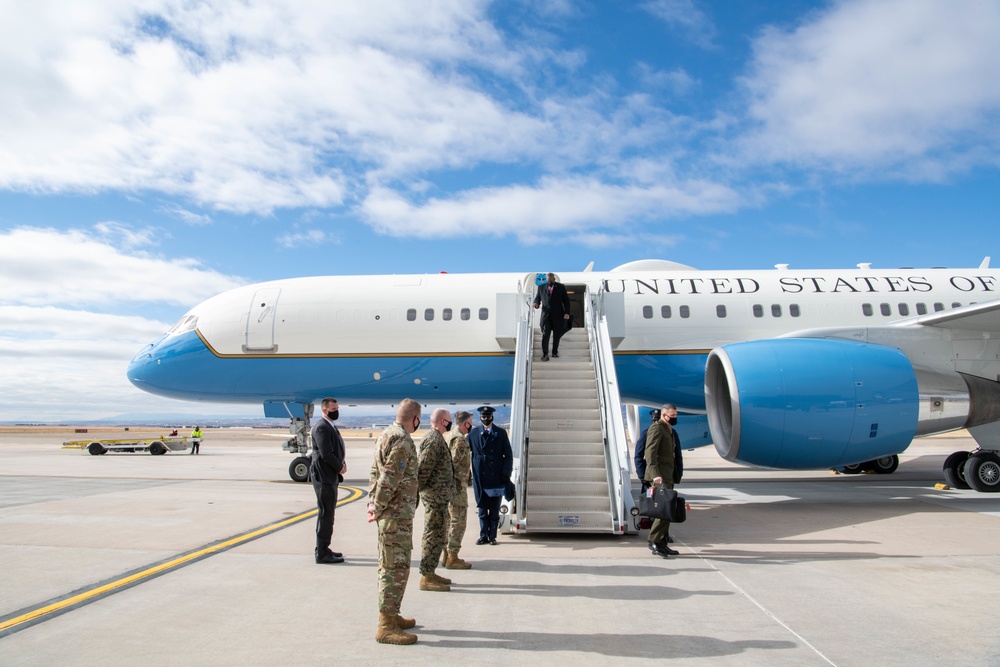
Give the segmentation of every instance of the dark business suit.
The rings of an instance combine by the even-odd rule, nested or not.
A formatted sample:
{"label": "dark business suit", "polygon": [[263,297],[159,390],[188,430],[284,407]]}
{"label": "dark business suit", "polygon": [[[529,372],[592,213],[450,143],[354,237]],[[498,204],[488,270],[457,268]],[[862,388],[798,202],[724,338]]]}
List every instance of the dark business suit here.
{"label": "dark business suit", "polygon": [[541,312],[542,350],[543,356],[548,356],[550,334],[554,333],[552,348],[553,354],[558,355],[559,340],[566,331],[566,323],[565,315],[570,314],[570,304],[567,291],[564,285],[558,282],[546,283],[539,286],[533,303],[541,306]]}
{"label": "dark business suit", "polygon": [[[646,466],[644,480],[652,485],[657,477],[661,478],[661,488],[672,489],[674,485],[676,462],[675,451],[676,443],[671,426],[662,420],[658,420],[648,428],[646,445],[644,455]],[[654,519],[649,535],[649,542],[654,545],[667,546],[670,522],[665,519]]]}
{"label": "dark business suit", "polygon": [[324,417],[312,429],[312,444],[310,476],[317,499],[318,511],[316,529],[316,548],[315,553],[317,560],[331,555],[330,544],[332,536],[339,482],[343,479],[340,472],[343,468],[346,454],[344,442],[337,428]]}
{"label": "dark business suit", "polygon": [[[473,489],[480,522],[480,539],[495,540],[499,522],[499,514],[503,491],[510,482],[513,462],[511,445],[506,431],[494,424],[487,433],[481,425],[473,428],[467,437],[472,454]],[[486,490],[499,490],[501,495],[490,495]]]}

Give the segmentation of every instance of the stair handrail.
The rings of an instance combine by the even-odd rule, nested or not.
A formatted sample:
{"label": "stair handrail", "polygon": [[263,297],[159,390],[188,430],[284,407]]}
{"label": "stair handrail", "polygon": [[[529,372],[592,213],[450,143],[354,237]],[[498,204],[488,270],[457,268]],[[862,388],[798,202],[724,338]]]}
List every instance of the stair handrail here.
{"label": "stair handrail", "polygon": [[518,319],[513,383],[512,387],[510,437],[513,459],[513,465],[511,478],[515,488],[515,496],[513,501],[503,500],[502,507],[506,507],[510,523],[509,529],[514,532],[524,532],[527,518],[525,514],[529,443],[530,439],[530,411],[531,373],[534,327],[533,319],[534,311],[531,305],[532,294],[520,290],[519,313]]}
{"label": "stair handrail", "polygon": [[587,303],[591,311],[587,316],[588,337],[597,377],[599,399],[602,412],[602,433],[605,445],[605,456],[611,500],[611,510],[616,533],[629,531],[629,519],[634,502],[632,498],[629,470],[629,453],[621,407],[621,401],[606,314],[604,308],[604,289],[602,285],[595,293],[591,293]]}

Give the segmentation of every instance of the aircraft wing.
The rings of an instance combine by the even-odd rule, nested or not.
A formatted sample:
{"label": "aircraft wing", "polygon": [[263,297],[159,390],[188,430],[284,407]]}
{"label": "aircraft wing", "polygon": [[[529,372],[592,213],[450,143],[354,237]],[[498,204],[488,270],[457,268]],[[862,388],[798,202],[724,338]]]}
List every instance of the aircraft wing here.
{"label": "aircraft wing", "polygon": [[978,303],[950,310],[935,313],[919,317],[911,322],[916,324],[946,329],[1000,333],[1000,299]]}

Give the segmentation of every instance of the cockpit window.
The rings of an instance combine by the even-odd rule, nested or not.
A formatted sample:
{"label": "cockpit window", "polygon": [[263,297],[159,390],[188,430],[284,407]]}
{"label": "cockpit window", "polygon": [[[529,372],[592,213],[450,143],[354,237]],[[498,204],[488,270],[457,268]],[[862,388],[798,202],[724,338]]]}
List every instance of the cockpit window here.
{"label": "cockpit window", "polygon": [[189,314],[186,315],[167,331],[168,335],[178,335],[197,328],[198,318],[196,315]]}

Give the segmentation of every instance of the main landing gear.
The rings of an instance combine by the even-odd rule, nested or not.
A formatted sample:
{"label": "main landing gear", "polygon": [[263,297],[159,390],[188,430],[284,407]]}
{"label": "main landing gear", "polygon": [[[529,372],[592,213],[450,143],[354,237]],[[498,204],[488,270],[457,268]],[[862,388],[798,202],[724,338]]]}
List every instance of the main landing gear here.
{"label": "main landing gear", "polygon": [[860,463],[843,466],[843,473],[848,474],[872,473],[881,474],[892,474],[898,467],[899,463],[899,459],[897,455],[891,455]]}
{"label": "main landing gear", "polygon": [[1000,492],[1000,456],[993,451],[979,449],[972,452],[957,451],[947,457],[943,465],[944,476],[949,485],[957,489],[972,489],[979,492]]}

